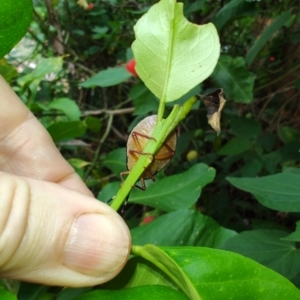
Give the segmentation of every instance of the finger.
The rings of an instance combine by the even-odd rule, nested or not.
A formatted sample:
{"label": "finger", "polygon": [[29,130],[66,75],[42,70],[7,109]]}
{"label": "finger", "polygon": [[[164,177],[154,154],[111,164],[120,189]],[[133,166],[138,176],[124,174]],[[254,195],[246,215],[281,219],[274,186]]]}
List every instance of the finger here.
{"label": "finger", "polygon": [[60,154],[47,131],[20,100],[1,76],[0,77],[0,170],[13,174],[58,183],[86,194],[92,195],[91,193],[71,167]]}
{"label": "finger", "polygon": [[121,217],[107,205],[91,198],[57,184],[31,179],[25,179],[0,172],[0,267],[0,277],[15,279],[50,285],[77,287],[100,284],[109,280],[118,274],[126,262],[129,254],[130,242],[130,235],[127,227]]}

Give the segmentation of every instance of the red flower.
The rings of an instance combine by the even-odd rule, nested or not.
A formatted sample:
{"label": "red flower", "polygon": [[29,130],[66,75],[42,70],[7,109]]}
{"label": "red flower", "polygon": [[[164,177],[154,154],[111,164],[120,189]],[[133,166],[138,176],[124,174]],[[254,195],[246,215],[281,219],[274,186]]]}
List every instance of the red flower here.
{"label": "red flower", "polygon": [[145,224],[149,223],[155,219],[155,216],[147,216],[143,219],[142,224]]}
{"label": "red flower", "polygon": [[269,59],[270,62],[272,62],[276,60],[277,59],[273,56],[270,56]]}
{"label": "red flower", "polygon": [[94,3],[88,3],[88,10],[93,10],[94,6],[95,6]]}
{"label": "red flower", "polygon": [[133,76],[138,77],[138,75],[135,69],[135,63],[136,65],[135,59],[131,59],[126,65],[126,67],[127,71],[133,75]]}

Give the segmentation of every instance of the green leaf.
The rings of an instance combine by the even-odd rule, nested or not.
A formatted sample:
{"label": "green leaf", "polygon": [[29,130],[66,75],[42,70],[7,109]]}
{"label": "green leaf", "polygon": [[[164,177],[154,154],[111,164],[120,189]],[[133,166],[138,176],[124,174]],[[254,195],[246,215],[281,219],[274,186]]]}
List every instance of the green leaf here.
{"label": "green leaf", "polygon": [[243,118],[235,117],[231,117],[231,127],[232,133],[238,136],[245,138],[250,138],[255,137],[261,134],[262,131],[261,124],[256,121],[252,119]]}
{"label": "green leaf", "polygon": [[183,8],[183,3],[178,3],[174,0],[161,0],[160,2],[152,6],[146,14],[142,16],[134,27],[136,40],[132,44],[133,53],[136,60],[136,70],[139,76],[155,96],[165,102],[170,102],[179,98],[188,92],[192,88],[206,79],[212,72],[217,62],[220,51],[220,46],[218,34],[213,24],[210,23],[202,26],[190,23],[184,18],[182,10]]}
{"label": "green leaf", "polygon": [[0,291],[1,299],[8,300],[16,300],[18,299],[17,296],[6,289],[5,288],[4,286],[0,285]]}
{"label": "green leaf", "polygon": [[18,73],[16,68],[15,67],[15,66],[8,64],[5,59],[0,59],[0,74],[7,82],[11,82],[12,79],[18,76]]}
{"label": "green leaf", "polygon": [[131,77],[131,74],[123,67],[118,67],[114,68],[109,68],[105,70],[101,71],[87,80],[78,85],[87,88],[93,88],[98,86],[101,87],[105,87],[114,86],[126,81]]}
{"label": "green leaf", "polygon": [[140,256],[150,261],[166,273],[190,299],[195,299],[199,300],[203,299],[216,300],[222,299],[241,300],[265,300],[300,299],[300,292],[291,282],[277,273],[241,255],[221,250],[207,248],[193,247],[156,247],[152,245],[147,245],[143,247],[137,246],[133,246],[133,254]]}
{"label": "green leaf", "polygon": [[81,113],[79,108],[76,102],[75,101],[68,98],[58,98],[49,103],[48,107],[52,109],[55,109],[63,111],[70,121],[78,121],[80,118]]}
{"label": "green leaf", "polygon": [[281,126],[283,127],[279,127],[279,132],[278,132],[280,140],[286,144],[293,142],[299,141],[300,135],[299,131],[296,129],[292,128],[288,126]]}
{"label": "green leaf", "polygon": [[137,116],[145,116],[149,113],[153,113],[157,111],[158,107],[158,101],[157,99],[141,81],[140,83],[135,85],[131,90],[129,96],[133,99],[134,105],[134,115]]}
{"label": "green leaf", "polygon": [[282,275],[290,279],[295,277],[300,271],[300,252],[296,247],[295,243],[283,240],[287,233],[283,231],[275,230],[261,230],[255,230],[243,232],[232,237],[225,241],[225,242],[221,247],[222,249],[236,252],[252,259],[276,271]]}
{"label": "green leaf", "polygon": [[226,179],[234,186],[240,189],[250,193],[263,205],[269,208],[285,212],[300,212],[300,174],[285,172],[277,174],[258,178],[241,178],[227,177]]}
{"label": "green leaf", "polygon": [[[236,234],[234,231],[222,227],[209,217],[203,215],[197,211],[187,210],[180,210],[180,211],[169,213],[159,217],[147,224],[135,228],[131,230],[131,233],[133,244],[143,245],[151,243],[162,246],[203,246],[215,248],[220,246],[225,241]],[[167,230],[162,230],[162,228],[167,228]]]}
{"label": "green leaf", "polygon": [[110,199],[112,199],[117,193],[117,192],[120,188],[120,182],[112,182],[107,184],[102,188],[97,197],[101,202],[108,203]]}
{"label": "green leaf", "polygon": [[128,288],[147,285],[162,285],[171,287],[177,289],[177,288],[173,281],[163,272],[158,268],[151,263],[140,257],[131,257],[119,275],[112,280],[104,284],[104,289],[115,289]]}
{"label": "green leaf", "polygon": [[222,29],[230,20],[240,18],[246,16],[248,17],[252,15],[256,12],[254,3],[252,1],[250,2],[243,0],[232,0],[224,5],[217,13],[213,18],[212,21],[215,25],[218,31],[222,30]]}
{"label": "green leaf", "polygon": [[83,294],[92,289],[92,287],[86,287],[82,288],[65,288],[56,295],[55,300],[73,300],[74,298],[79,296]]}
{"label": "green leaf", "polygon": [[85,123],[88,129],[93,132],[96,133],[98,133],[100,130],[102,126],[102,124],[98,118],[90,116],[89,116],[85,119]]}
{"label": "green leaf", "polygon": [[247,70],[245,63],[244,58],[240,57],[233,58],[227,55],[221,55],[217,65],[212,75],[212,78],[216,85],[222,87],[226,96],[226,99],[232,100],[235,102],[246,103],[250,103],[253,97],[254,75]]}
{"label": "green leaf", "polygon": [[264,168],[271,174],[273,174],[276,172],[277,166],[281,161],[282,157],[281,153],[277,151],[275,151],[270,153],[269,153],[262,156],[261,159],[262,160],[264,164]]}
{"label": "green leaf", "polygon": [[241,169],[242,178],[243,177],[253,177],[257,176],[258,173],[262,170],[263,166],[263,164],[261,160],[255,158],[246,162],[244,166]]}
{"label": "green leaf", "polygon": [[246,138],[240,137],[235,137],[228,141],[224,146],[219,149],[217,153],[220,155],[234,155],[245,152],[251,148],[250,140]]}
{"label": "green leaf", "polygon": [[33,8],[32,5],[32,0],[17,0],[19,1],[11,0],[6,0],[1,2],[0,9],[0,58],[3,58],[21,39],[26,33],[32,19]]}
{"label": "green leaf", "polygon": [[92,164],[91,163],[83,160],[82,159],[74,158],[70,158],[72,159],[68,159],[68,161],[73,167],[77,169],[81,169],[88,165]]}
{"label": "green leaf", "polygon": [[102,163],[102,166],[104,166],[111,170],[112,172],[118,176],[119,176],[121,172],[127,171],[126,160],[126,149],[124,148],[119,148],[112,151],[107,155]]}
{"label": "green leaf", "polygon": [[151,286],[142,286],[120,290],[96,290],[86,293],[81,296],[74,298],[74,300],[94,300],[98,299],[105,300],[112,300],[110,299],[119,300],[130,300],[134,299],[143,300],[147,300],[151,299],[156,300],[166,299],[179,300],[189,300],[182,292],[178,291],[166,286],[153,285]]}
{"label": "green leaf", "polygon": [[71,122],[57,122],[49,126],[47,129],[52,138],[54,142],[69,140],[74,138],[83,136],[85,134],[86,128],[84,122],[78,121],[73,121]]}
{"label": "green leaf", "polygon": [[202,188],[211,182],[212,182],[215,176],[215,170],[204,164],[200,163],[195,165],[188,170],[182,173],[166,177],[156,182],[144,191],[136,189],[132,191],[129,200],[130,203],[137,203],[157,208],[164,211],[173,211],[190,208],[198,199],[201,193]]}
{"label": "green leaf", "polygon": [[245,60],[248,66],[249,65],[253,62],[253,61],[259,52],[266,43],[276,32],[282,28],[285,24],[292,16],[291,12],[289,11],[285,11],[280,15],[269,25],[255,42],[246,55]]}
{"label": "green leaf", "polygon": [[289,241],[300,242],[300,221],[297,221],[296,223],[296,227],[295,231],[290,234],[286,236],[281,238],[283,240]]}
{"label": "green leaf", "polygon": [[38,62],[36,68],[30,73],[19,78],[18,79],[18,84],[23,87],[30,84],[34,86],[35,87],[37,87],[42,80],[44,80],[46,75],[50,73],[57,73],[61,71],[62,69],[63,61],[62,57],[53,57],[51,58],[43,58],[39,61]]}

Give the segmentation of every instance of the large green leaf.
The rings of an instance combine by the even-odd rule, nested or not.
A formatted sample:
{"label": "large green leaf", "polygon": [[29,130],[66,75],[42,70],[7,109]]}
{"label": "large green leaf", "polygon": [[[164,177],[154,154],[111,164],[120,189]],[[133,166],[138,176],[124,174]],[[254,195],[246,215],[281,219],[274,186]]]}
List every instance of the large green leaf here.
{"label": "large green leaf", "polygon": [[[150,243],[162,246],[203,246],[215,248],[219,247],[225,241],[236,234],[234,231],[224,228],[219,225],[212,219],[196,211],[188,210],[182,210],[175,212],[166,214],[145,225],[132,229],[131,232],[133,244],[144,245]],[[168,230],[162,230],[162,228],[166,228]]]}
{"label": "large green leaf", "polygon": [[17,43],[25,34],[30,24],[32,17],[33,8],[32,7],[32,0],[2,0],[0,7],[0,58],[4,57]]}
{"label": "large green leaf", "polygon": [[276,210],[287,212],[300,212],[300,174],[286,172],[277,174],[258,178],[240,178],[228,177],[226,178],[231,184],[240,189],[249,192],[263,205],[269,208]]}
{"label": "large green leaf", "polygon": [[245,63],[244,58],[240,57],[233,58],[227,55],[221,55],[217,65],[212,75],[212,78],[216,85],[222,87],[224,90],[227,99],[237,102],[246,103],[250,103],[253,97],[254,75],[247,70]]}
{"label": "large green leaf", "polygon": [[95,300],[99,299],[104,300],[112,300],[110,299],[119,300],[130,300],[134,299],[141,300],[147,300],[151,299],[156,300],[166,299],[179,300],[189,300],[182,292],[178,291],[166,286],[156,285],[152,285],[150,286],[142,286],[131,288],[119,290],[97,290],[85,293],[81,296],[74,298],[74,300]]}
{"label": "large green leaf", "polygon": [[280,240],[287,235],[287,232],[276,230],[253,230],[251,231],[246,231],[227,239],[221,247],[221,249],[237,252],[254,260],[276,271],[286,277],[290,279],[294,278],[300,271],[300,252],[297,248],[294,242]]}
{"label": "large green leaf", "polygon": [[266,43],[279,29],[283,27],[288,20],[292,17],[292,15],[290,11],[285,11],[280,15],[269,25],[255,42],[249,50],[245,58],[246,63],[249,65],[251,64],[261,49]]}
{"label": "large green leaf", "polygon": [[123,82],[128,80],[131,76],[131,74],[123,67],[119,67],[115,68],[109,68],[100,72],[81,83],[79,85],[86,88],[93,88],[98,86],[101,87],[107,87],[117,85]]}
{"label": "large green leaf", "polygon": [[174,101],[182,96],[195,86],[207,78],[212,72],[217,62],[220,51],[220,45],[217,32],[213,24],[209,24],[200,26],[188,22],[184,17],[182,11],[183,7],[183,3],[178,3],[174,0],[161,0],[160,2],[151,7],[147,13],[138,21],[134,28],[136,39],[132,46],[133,51],[136,62],[136,70],[139,76],[154,95],[163,101]]}
{"label": "large green leaf", "polygon": [[132,257],[126,264],[124,268],[119,275],[112,280],[104,284],[104,289],[113,289],[130,288],[139,286],[150,285],[163,285],[171,287],[176,289],[177,288],[173,281],[163,272],[158,268],[151,263],[147,261],[140,257]]}
{"label": "large green leaf", "polygon": [[159,180],[143,191],[137,189],[133,190],[129,198],[129,202],[142,204],[157,208],[166,211],[175,211],[181,209],[188,209],[197,201],[200,195],[202,188],[211,182],[212,182],[215,176],[215,169],[204,164],[200,163],[195,165],[188,170],[182,173],[166,177],[161,180]]}
{"label": "large green leaf", "polygon": [[133,246],[133,254],[140,256],[151,262],[166,273],[191,300],[218,300],[222,299],[241,300],[276,300],[291,299],[295,300],[300,299],[300,292],[291,282],[277,273],[241,255],[221,250],[207,248],[193,247],[162,247],[158,248],[152,245],[147,245],[143,247],[137,246]]}

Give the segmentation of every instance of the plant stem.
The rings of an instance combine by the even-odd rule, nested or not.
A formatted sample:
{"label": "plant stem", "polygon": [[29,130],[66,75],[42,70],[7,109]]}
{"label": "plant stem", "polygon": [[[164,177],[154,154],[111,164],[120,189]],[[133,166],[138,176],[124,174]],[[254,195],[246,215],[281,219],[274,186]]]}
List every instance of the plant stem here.
{"label": "plant stem", "polygon": [[163,119],[157,122],[152,135],[154,139],[150,139],[143,150],[143,152],[148,153],[145,155],[140,155],[136,163],[116,195],[111,204],[112,208],[117,211],[122,205],[125,199],[138,180],[142,174],[152,161],[155,154],[161,147],[163,143],[169,135],[175,128],[181,120],[185,118],[185,117],[192,107],[193,104],[197,101],[196,97],[192,97],[186,102],[185,102],[183,106],[175,105],[173,109],[167,119]]}

